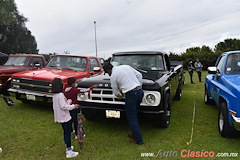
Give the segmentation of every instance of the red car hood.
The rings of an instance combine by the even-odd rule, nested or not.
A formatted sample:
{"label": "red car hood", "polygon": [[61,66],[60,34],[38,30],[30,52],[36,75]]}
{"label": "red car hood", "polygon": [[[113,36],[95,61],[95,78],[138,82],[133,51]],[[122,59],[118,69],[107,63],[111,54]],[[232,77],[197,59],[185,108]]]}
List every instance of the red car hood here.
{"label": "red car hood", "polygon": [[41,68],[43,69],[28,71],[26,71],[13,74],[12,77],[17,77],[24,78],[35,79],[40,80],[51,81],[55,78],[57,77],[63,79],[61,80],[65,80],[70,77],[76,77],[74,78],[78,79],[89,76],[87,72],[74,71],[70,70],[55,69],[45,68]]}
{"label": "red car hood", "polygon": [[5,74],[3,73],[8,74],[10,74],[18,72],[24,71],[30,68],[31,67],[25,66],[0,66],[0,74]]}

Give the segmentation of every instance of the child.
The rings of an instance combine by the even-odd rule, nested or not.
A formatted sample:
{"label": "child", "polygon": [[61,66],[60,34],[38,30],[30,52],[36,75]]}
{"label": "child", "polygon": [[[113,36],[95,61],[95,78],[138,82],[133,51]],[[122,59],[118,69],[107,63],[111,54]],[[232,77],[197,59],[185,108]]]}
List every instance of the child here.
{"label": "child", "polygon": [[75,157],[78,155],[78,152],[75,152],[71,149],[73,149],[73,146],[71,146],[71,117],[69,111],[79,107],[77,104],[73,104],[71,105],[67,103],[67,100],[63,93],[62,94],[64,83],[63,85],[63,81],[59,78],[55,78],[52,83],[53,100],[53,104],[54,118],[55,122],[57,122],[61,124],[64,132],[64,140],[66,147],[66,158],[70,158]]}
{"label": "child", "polygon": [[[77,88],[76,78],[73,77],[69,78],[68,79],[68,85],[71,86],[65,89],[65,93],[64,93],[67,99],[71,99],[72,100],[72,104],[78,104],[77,99],[77,95],[78,93],[82,93],[87,92],[93,89],[94,88],[98,87],[98,85],[94,85],[88,88],[84,89],[77,89],[76,86]],[[74,125],[75,135],[75,139],[77,139],[77,125],[78,127],[77,116],[78,110],[76,109],[70,111],[70,114],[72,118],[72,122]]]}

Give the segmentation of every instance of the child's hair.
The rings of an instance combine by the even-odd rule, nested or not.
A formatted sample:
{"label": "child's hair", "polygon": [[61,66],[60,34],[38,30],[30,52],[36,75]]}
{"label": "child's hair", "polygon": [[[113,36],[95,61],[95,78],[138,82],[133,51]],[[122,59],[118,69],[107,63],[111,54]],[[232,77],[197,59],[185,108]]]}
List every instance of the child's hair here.
{"label": "child's hair", "polygon": [[72,77],[68,78],[68,82],[67,80],[69,86],[73,86],[71,85],[76,82],[76,78]]}
{"label": "child's hair", "polygon": [[63,91],[63,83],[62,79],[58,78],[54,78],[54,80],[52,82],[52,93],[59,93]]}

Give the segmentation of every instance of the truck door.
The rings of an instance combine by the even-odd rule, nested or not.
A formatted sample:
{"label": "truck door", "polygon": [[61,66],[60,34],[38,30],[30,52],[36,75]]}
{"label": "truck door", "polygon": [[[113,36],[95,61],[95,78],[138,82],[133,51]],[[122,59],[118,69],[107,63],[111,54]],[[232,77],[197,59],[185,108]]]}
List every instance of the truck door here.
{"label": "truck door", "polygon": [[218,87],[222,84],[218,83],[221,81],[222,75],[224,71],[224,64],[226,57],[225,55],[222,55],[218,60],[216,64],[217,69],[217,73],[213,75],[213,77],[209,87],[211,94],[212,98],[213,96],[214,101],[218,103],[219,99],[220,87]]}

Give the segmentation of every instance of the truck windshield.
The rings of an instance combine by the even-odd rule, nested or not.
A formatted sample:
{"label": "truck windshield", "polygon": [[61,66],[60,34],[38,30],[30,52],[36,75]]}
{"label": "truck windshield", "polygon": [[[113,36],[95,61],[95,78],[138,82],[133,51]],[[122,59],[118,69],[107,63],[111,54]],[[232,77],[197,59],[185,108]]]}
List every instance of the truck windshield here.
{"label": "truck windshield", "polygon": [[87,60],[85,57],[69,56],[54,56],[49,62],[46,67],[47,68],[53,68],[62,69],[78,71],[84,71],[86,70],[86,66]]}
{"label": "truck windshield", "polygon": [[30,57],[18,56],[10,56],[7,61],[4,65],[5,66],[28,66],[30,59]]}
{"label": "truck windshield", "polygon": [[124,65],[129,65],[136,69],[150,71],[165,70],[164,65],[163,59],[162,55],[120,55],[116,56],[113,56],[111,63],[113,66]]}
{"label": "truck windshield", "polygon": [[226,65],[225,72],[227,74],[240,74],[240,53],[234,53],[236,54],[231,54],[228,56]]}

